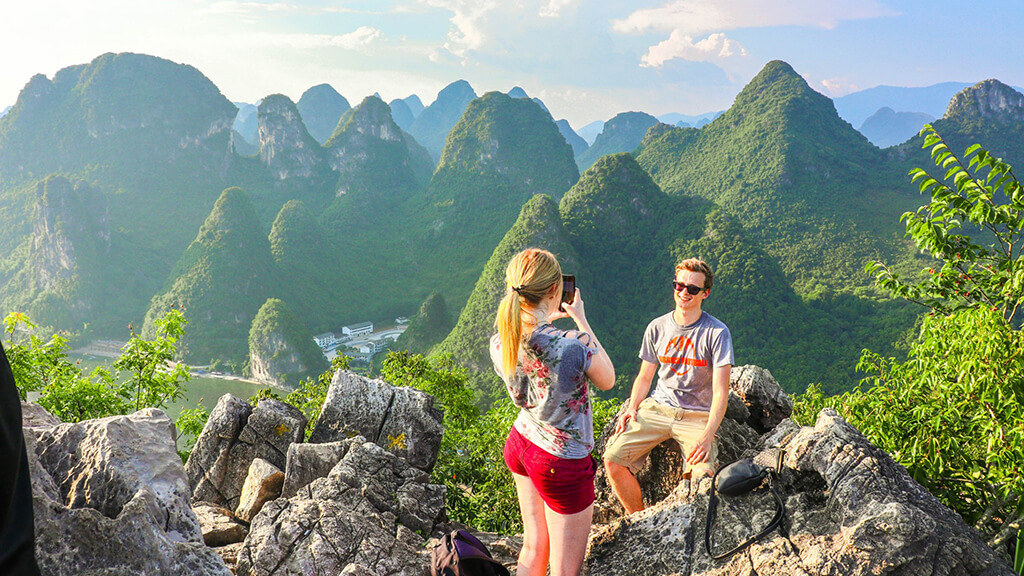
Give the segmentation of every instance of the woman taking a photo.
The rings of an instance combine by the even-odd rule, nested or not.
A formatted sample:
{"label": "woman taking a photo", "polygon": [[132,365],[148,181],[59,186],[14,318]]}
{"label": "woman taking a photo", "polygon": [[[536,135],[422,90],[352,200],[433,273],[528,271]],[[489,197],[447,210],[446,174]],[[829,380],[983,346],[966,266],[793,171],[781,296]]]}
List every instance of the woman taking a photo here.
{"label": "woman taking a photo", "polygon": [[[506,293],[500,304],[495,322],[498,332],[491,340],[490,350],[493,363],[515,405],[521,409],[504,447],[504,458],[514,477],[524,526],[524,542],[517,565],[518,576],[544,576],[550,560],[551,576],[577,576],[583,564],[593,513],[595,461],[590,455],[594,441],[588,380],[603,391],[614,386],[614,369],[609,357],[592,332],[584,313],[584,305],[577,288],[570,303],[562,303],[562,271],[551,252],[530,248],[516,255],[506,269]],[[570,317],[579,330],[564,331],[551,325],[552,320]]]}

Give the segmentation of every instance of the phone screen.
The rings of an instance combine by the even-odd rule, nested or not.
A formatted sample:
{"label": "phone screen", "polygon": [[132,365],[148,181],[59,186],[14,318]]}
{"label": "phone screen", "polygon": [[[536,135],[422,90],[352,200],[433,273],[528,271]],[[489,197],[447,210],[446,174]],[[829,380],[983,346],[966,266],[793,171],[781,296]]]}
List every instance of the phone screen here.
{"label": "phone screen", "polygon": [[562,287],[563,288],[561,302],[571,304],[574,300],[575,292],[575,276],[563,274],[562,279],[563,284]]}

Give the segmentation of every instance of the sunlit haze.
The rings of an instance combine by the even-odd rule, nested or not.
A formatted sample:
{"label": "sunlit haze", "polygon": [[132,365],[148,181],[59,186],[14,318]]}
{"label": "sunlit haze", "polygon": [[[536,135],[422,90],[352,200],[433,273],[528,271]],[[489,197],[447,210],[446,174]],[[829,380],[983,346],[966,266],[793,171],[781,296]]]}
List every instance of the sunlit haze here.
{"label": "sunlit haze", "polygon": [[662,0],[636,1],[536,0],[384,0],[362,1],[300,0],[267,1],[205,0],[35,0],[3,3],[0,13],[4,31],[0,36],[0,110],[15,103],[19,92],[33,74],[52,75],[63,67],[88,62],[104,52],[140,52],[195,66],[213,81],[232,102],[253,102],[271,93],[282,93],[296,100],[308,87],[327,82],[354,104],[375,91],[386,100],[416,94],[428,105],[442,87],[460,78],[469,81],[478,94],[520,86],[545,102],[555,118],[567,118],[575,128],[626,111],[696,114],[727,108],[736,94],[765,63],[776,58],[789,62],[816,90],[833,97],[880,85],[925,86],[947,81],[974,82],[993,77],[1012,85],[1024,85],[1024,60],[1020,57],[1018,29],[1024,18],[1020,2],[1005,0],[969,8],[961,2],[869,0]]}

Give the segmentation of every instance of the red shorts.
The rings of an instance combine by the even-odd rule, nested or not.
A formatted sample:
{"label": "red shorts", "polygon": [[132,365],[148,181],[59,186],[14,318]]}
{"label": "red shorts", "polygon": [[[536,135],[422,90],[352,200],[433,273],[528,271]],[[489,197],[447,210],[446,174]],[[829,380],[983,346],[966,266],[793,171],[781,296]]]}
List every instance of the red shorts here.
{"label": "red shorts", "polygon": [[590,455],[579,459],[565,459],[550,454],[524,437],[513,427],[508,436],[503,452],[505,463],[513,473],[529,477],[545,503],[551,510],[564,515],[574,514],[583,511],[595,501],[594,479],[596,468],[595,461]]}

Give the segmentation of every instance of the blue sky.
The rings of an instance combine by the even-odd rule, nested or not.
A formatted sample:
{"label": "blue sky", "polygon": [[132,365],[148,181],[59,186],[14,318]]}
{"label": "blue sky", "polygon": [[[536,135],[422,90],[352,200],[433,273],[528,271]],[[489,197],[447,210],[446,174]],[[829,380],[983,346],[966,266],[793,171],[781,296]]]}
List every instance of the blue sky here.
{"label": "blue sky", "polygon": [[1024,85],[1024,63],[1018,32],[1024,21],[1024,4],[1019,0],[986,1],[984,10],[962,2],[867,0],[641,0],[619,1],[555,0],[384,0],[362,1],[310,0],[32,0],[0,5],[0,109],[12,103],[33,73],[52,75],[62,67],[87,62],[104,52],[142,52],[189,64],[204,72],[232,101],[252,102],[270,93],[282,93],[296,100],[309,87],[327,81],[353,104],[376,91],[386,100],[415,93],[428,105],[442,87],[457,79],[467,79],[479,93],[519,86],[543,100],[556,118],[567,118],[575,128],[629,110],[695,114],[727,108],[740,89],[771,59],[787,60],[818,91],[833,97],[880,85],[925,86],[946,81],[974,82],[993,77],[1012,85]]}

